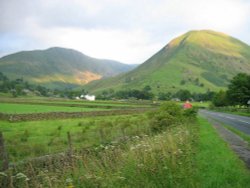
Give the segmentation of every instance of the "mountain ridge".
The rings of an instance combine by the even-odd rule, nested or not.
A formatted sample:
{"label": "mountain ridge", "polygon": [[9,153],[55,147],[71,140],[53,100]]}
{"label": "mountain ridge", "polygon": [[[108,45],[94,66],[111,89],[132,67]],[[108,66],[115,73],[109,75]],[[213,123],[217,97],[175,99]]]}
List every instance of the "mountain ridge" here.
{"label": "mountain ridge", "polygon": [[123,72],[130,70],[135,66],[133,65],[129,65],[118,62],[113,60],[101,59],[93,58],[75,50],[71,49],[64,48],[58,47],[54,47],[43,50],[23,51],[8,55],[0,58],[0,69],[4,74],[13,79],[22,77],[26,80],[53,88],[57,86],[61,86],[58,88],[63,88],[64,84],[66,86],[70,85],[73,86],[78,85],[85,84],[93,80],[107,77],[116,75]]}
{"label": "mountain ridge", "polygon": [[141,89],[147,85],[151,87],[154,93],[173,91],[184,89],[190,90],[192,92],[205,92],[208,90],[216,91],[225,88],[231,78],[239,72],[243,72],[250,73],[250,47],[241,41],[223,33],[207,30],[198,30],[190,31],[172,40],[159,51],[135,69],[129,72],[113,78],[95,81],[83,87],[92,92],[98,93],[106,89],[112,89],[117,90],[141,88]]}

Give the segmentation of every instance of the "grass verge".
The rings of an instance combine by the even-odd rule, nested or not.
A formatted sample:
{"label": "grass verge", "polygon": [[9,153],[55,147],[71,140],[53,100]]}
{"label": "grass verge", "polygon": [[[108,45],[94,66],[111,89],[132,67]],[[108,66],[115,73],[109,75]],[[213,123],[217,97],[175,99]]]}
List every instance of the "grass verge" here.
{"label": "grass verge", "polygon": [[230,126],[223,124],[224,127],[233,132],[239,136],[244,140],[247,142],[248,142],[249,146],[250,144],[250,136],[249,136],[246,134],[236,129],[231,126]]}
{"label": "grass verge", "polygon": [[229,113],[234,115],[238,115],[250,117],[250,113],[244,112],[234,112],[226,111],[226,113]]}
{"label": "grass verge", "polygon": [[199,117],[198,121],[200,125],[200,142],[198,148],[198,152],[196,157],[198,169],[198,174],[197,175],[199,183],[199,187],[214,187],[212,188],[221,187],[248,187],[250,180],[250,173],[246,168],[244,164],[229,147],[218,135],[215,130],[208,121],[203,118]]}

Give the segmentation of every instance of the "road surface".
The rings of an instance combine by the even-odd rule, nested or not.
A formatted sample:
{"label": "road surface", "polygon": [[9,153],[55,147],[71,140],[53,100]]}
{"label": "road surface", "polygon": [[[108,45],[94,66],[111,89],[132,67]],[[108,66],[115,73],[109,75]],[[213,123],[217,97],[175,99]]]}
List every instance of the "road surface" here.
{"label": "road surface", "polygon": [[250,117],[241,116],[237,115],[228,114],[228,113],[217,112],[205,110],[201,110],[199,111],[201,114],[214,119],[220,122],[233,127],[234,128],[248,135],[250,135]]}

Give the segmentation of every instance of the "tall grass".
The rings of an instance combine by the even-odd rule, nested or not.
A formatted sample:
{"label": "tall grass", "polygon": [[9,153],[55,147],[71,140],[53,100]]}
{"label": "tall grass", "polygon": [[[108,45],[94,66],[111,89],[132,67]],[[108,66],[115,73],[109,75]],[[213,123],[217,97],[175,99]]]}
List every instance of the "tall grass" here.
{"label": "tall grass", "polygon": [[[181,125],[169,128],[163,132],[154,136],[150,136],[145,134],[138,136],[133,136],[125,142],[115,143],[111,143],[108,145],[100,145],[92,149],[86,150],[82,152],[75,153],[72,161],[65,159],[61,161],[57,160],[46,161],[44,167],[42,165],[38,168],[32,163],[17,167],[12,172],[12,181],[14,185],[18,185],[26,186],[25,181],[32,187],[36,187],[40,185],[43,187],[62,187],[72,183],[76,187],[182,187],[183,185],[191,187],[195,184],[193,177],[195,171],[193,170],[194,162],[194,153],[192,152],[196,138],[195,134],[195,126],[187,125]],[[19,179],[14,175],[22,172],[27,178]]]}

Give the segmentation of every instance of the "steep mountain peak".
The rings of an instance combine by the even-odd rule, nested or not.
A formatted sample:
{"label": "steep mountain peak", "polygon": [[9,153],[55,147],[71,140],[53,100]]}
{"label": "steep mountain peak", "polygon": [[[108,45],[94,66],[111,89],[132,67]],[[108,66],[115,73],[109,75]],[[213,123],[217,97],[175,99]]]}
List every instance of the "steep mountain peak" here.
{"label": "steep mountain peak", "polygon": [[104,89],[115,89],[142,88],[147,85],[149,85],[155,93],[174,91],[182,89],[187,89],[193,92],[205,92],[208,90],[216,90],[225,88],[233,76],[240,72],[250,73],[250,47],[246,44],[234,38],[223,33],[209,30],[192,30],[170,41],[165,47],[155,54],[145,62],[132,71],[118,77],[112,79],[99,81],[90,84],[85,87],[89,90],[98,92]]}
{"label": "steep mountain peak", "polygon": [[172,48],[176,49],[177,48],[181,48],[185,46],[193,47],[197,47],[212,51],[216,51],[216,53],[219,53],[224,55],[241,57],[242,53],[244,53],[245,50],[248,45],[230,36],[223,33],[210,30],[194,30],[186,33],[172,40],[166,47],[167,49]]}

